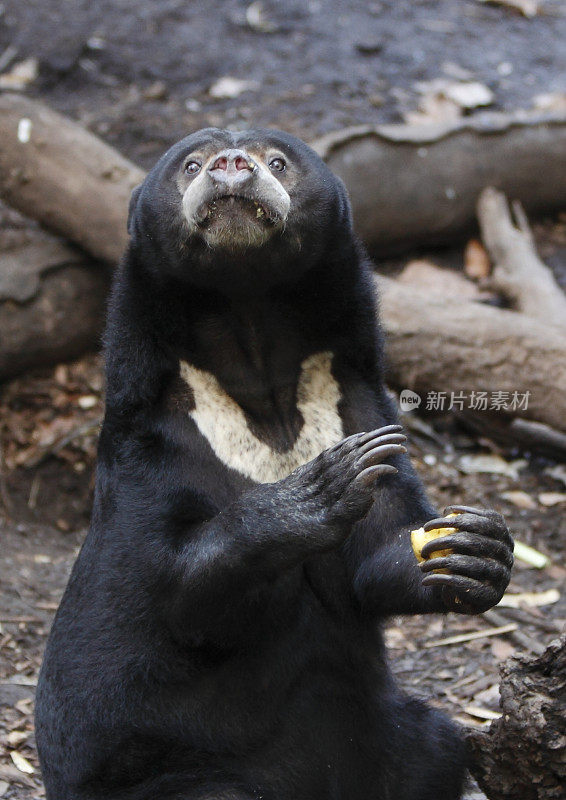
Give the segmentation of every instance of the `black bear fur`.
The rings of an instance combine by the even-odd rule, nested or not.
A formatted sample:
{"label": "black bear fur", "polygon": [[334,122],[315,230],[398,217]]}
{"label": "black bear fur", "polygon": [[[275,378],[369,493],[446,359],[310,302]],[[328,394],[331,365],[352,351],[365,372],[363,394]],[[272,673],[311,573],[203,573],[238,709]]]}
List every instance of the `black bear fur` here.
{"label": "black bear fur", "polygon": [[[448,524],[432,507],[393,428],[361,438],[359,434],[397,424],[397,413],[385,389],[382,333],[378,325],[370,263],[354,235],[346,190],[311,149],[286,133],[260,130],[236,134],[209,128],[184,139],[166,153],[133,196],[130,211],[130,245],[115,275],[106,335],[107,401],[100,439],[92,526],[76,563],[50,635],[37,692],[37,739],[48,800],[455,800],[461,795],[466,759],[462,737],[452,721],[396,688],[387,661],[379,622],[391,615],[449,611],[479,612],[497,602],[509,580],[512,543],[501,516],[462,508],[449,539],[454,555],[424,562],[448,569],[444,575],[418,567],[408,532],[430,521],[430,528]],[[260,483],[221,462],[189,413],[195,401],[179,373],[181,360],[212,375],[243,412],[256,439],[281,454],[293,445],[304,421],[295,399],[302,362],[320,351],[332,353],[332,374],[340,389],[338,411],[346,440],[276,482]],[[291,203],[287,218],[257,247],[211,247],[197,231],[188,231],[181,209],[183,168],[194,151],[211,154],[224,148],[253,153],[257,161],[270,147],[286,158],[288,170],[274,176],[288,187]],[[364,440],[373,448],[369,462],[358,456]]]}

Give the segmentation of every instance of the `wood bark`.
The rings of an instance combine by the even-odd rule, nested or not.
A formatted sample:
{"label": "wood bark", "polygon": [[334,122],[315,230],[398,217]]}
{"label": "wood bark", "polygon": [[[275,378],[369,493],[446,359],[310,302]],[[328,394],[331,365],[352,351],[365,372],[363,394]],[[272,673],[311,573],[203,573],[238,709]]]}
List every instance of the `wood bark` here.
{"label": "wood bark", "polygon": [[560,431],[566,431],[566,419],[564,403],[566,388],[566,338],[564,331],[518,313],[472,302],[448,305],[440,298],[434,298],[387,278],[376,277],[377,287],[381,297],[381,318],[385,329],[389,380],[397,389],[410,388],[423,396],[433,390],[445,392],[449,401],[451,393],[486,391],[530,392],[527,410],[520,410],[521,417],[542,422]]}
{"label": "wood bark", "polygon": [[[547,326],[554,326],[562,329],[562,334],[566,339],[566,296],[556,281],[551,271],[538,256],[529,223],[521,204],[515,201],[511,205],[516,225],[505,195],[492,187],[486,187],[479,196],[477,207],[478,219],[483,240],[494,264],[494,269],[488,279],[483,281],[484,286],[501,294],[516,311],[534,319]],[[566,455],[566,434],[538,422],[518,418],[511,420],[502,418],[500,414],[492,415],[467,411],[459,415],[472,429],[482,430],[496,439],[507,443],[521,446],[529,451],[561,459]],[[549,363],[549,370],[553,373],[555,368]]]}
{"label": "wood bark", "polygon": [[351,199],[356,230],[374,255],[406,250],[412,247],[445,243],[475,228],[476,203],[481,190],[488,185],[495,186],[524,204],[527,211],[537,214],[552,209],[563,208],[566,203],[566,119],[562,116],[514,116],[490,113],[448,125],[393,125],[363,126],[331,134],[314,143],[315,148],[347,186]]}
{"label": "wood bark", "polygon": [[12,377],[34,367],[49,365],[79,357],[84,352],[99,347],[105,312],[105,296],[109,280],[100,269],[84,263],[62,265],[51,270],[41,278],[37,294],[29,301],[21,303],[11,300],[0,302],[0,380]]}
{"label": "wood bark", "polygon": [[126,222],[130,191],[143,180],[145,173],[80,125],[60,115],[37,102],[22,96],[4,93],[0,98],[0,189],[5,200],[13,207],[78,245],[96,258],[112,262],[119,260],[127,242]]}
{"label": "wood bark", "polygon": [[109,272],[99,263],[93,262],[83,252],[44,232],[30,222],[0,206],[0,318],[0,380],[12,377],[28,369],[77,357],[86,350],[99,346],[104,317],[105,299],[109,283]]}
{"label": "wood bark", "polygon": [[489,186],[480,195],[477,206],[478,217],[483,241],[495,265],[487,285],[507,298],[516,310],[541,321],[566,328],[566,296],[557,283],[552,272],[542,261],[537,254],[532,233],[524,210],[518,201],[514,201],[512,207],[518,225],[513,222],[505,194]]}
{"label": "wood bark", "polygon": [[479,413],[464,411],[457,414],[460,421],[475,433],[486,436],[507,446],[513,448],[519,447],[526,451],[558,460],[566,460],[566,432],[562,432],[538,421],[527,420],[519,417],[513,418],[503,417],[499,414]]}
{"label": "wood bark", "polygon": [[566,787],[566,635],[552,642],[541,656],[533,657],[524,655],[510,659],[502,664],[500,689],[502,718],[491,723],[489,731],[470,731],[468,739],[473,758],[472,773],[490,800],[564,800]]}

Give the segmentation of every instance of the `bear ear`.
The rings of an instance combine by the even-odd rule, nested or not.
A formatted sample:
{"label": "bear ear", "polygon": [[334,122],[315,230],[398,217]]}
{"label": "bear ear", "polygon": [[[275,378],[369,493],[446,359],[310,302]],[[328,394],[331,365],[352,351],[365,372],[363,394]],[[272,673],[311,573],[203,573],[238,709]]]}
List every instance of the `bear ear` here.
{"label": "bear ear", "polygon": [[137,202],[143,185],[142,183],[133,189],[130,200],[129,205],[128,212],[127,229],[130,236],[134,235],[133,234],[134,228],[134,219],[137,206]]}

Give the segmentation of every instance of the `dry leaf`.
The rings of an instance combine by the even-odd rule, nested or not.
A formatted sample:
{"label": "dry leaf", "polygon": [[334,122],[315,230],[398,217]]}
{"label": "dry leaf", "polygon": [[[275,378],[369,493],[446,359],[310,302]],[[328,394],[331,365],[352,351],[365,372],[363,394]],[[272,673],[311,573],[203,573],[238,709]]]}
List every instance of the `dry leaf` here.
{"label": "dry leaf", "polygon": [[562,113],[566,112],[566,92],[556,92],[537,95],[534,99],[534,107],[541,111]]}
{"label": "dry leaf", "polygon": [[489,709],[469,705],[464,707],[464,711],[471,716],[486,720],[494,720],[502,718],[502,713],[493,711]]}
{"label": "dry leaf", "polygon": [[519,12],[525,17],[530,18],[536,16],[539,10],[539,5],[538,0],[478,0],[478,2],[495,5],[498,5],[510,8]]}
{"label": "dry leaf", "polygon": [[0,780],[7,781],[11,784],[16,783],[35,789],[35,784],[32,779],[20,771],[11,763],[0,763]]}
{"label": "dry leaf", "polygon": [[[415,119],[415,112],[405,116],[408,122],[448,122],[459,118],[462,113],[462,108],[466,110],[492,104],[494,97],[493,92],[485,85],[475,81],[455,81],[444,78],[437,78],[430,81],[415,83],[415,89],[422,95],[418,106],[420,119]],[[408,119],[411,114],[414,119]]]}
{"label": "dry leaf", "polygon": [[527,465],[527,460],[517,460],[510,462],[505,461],[501,456],[494,454],[482,454],[478,455],[463,455],[458,461],[458,469],[462,472],[468,474],[485,473],[505,475],[515,480],[519,477],[518,472]]}
{"label": "dry leaf", "polygon": [[533,607],[539,607],[556,603],[560,598],[560,592],[556,589],[539,592],[530,592],[512,593],[504,594],[498,605],[502,607],[519,608],[522,606]]}
{"label": "dry leaf", "polygon": [[257,0],[251,3],[246,10],[246,22],[252,30],[262,33],[273,33],[277,31],[277,25],[268,18],[262,3],[261,0]]}
{"label": "dry leaf", "polygon": [[477,280],[484,279],[489,276],[491,269],[490,259],[487,252],[481,243],[475,239],[470,239],[466,246],[464,254],[464,271],[468,277]]}
{"label": "dry leaf", "polygon": [[488,87],[481,83],[473,81],[471,82],[456,82],[448,84],[443,91],[444,95],[462,108],[467,109],[490,105],[493,101],[494,97],[493,93]]}
{"label": "dry leaf", "polygon": [[168,92],[167,84],[165,82],[158,80],[151,84],[151,85],[144,89],[143,94],[144,98],[151,101],[157,101],[166,99]]}
{"label": "dry leaf", "polygon": [[566,466],[559,464],[552,467],[545,468],[544,473],[550,476],[556,480],[562,482],[566,487]]}
{"label": "dry leaf", "polygon": [[546,507],[554,506],[555,505],[566,502],[566,493],[552,492],[539,493],[538,498],[540,504]]}
{"label": "dry leaf", "polygon": [[532,497],[525,492],[517,490],[518,491],[510,491],[502,493],[501,497],[519,508],[523,509],[532,510],[538,508]]}
{"label": "dry leaf", "polygon": [[98,404],[99,400],[98,396],[92,395],[86,395],[78,398],[77,402],[79,406],[82,410],[87,410],[93,408]]}
{"label": "dry leaf", "polygon": [[519,541],[515,540],[514,557],[535,568],[540,569],[545,567],[550,563],[550,559],[545,555],[539,551]]}
{"label": "dry leaf", "polygon": [[28,715],[32,713],[33,702],[32,698],[23,698],[15,703],[15,707],[21,714]]}
{"label": "dry leaf", "polygon": [[8,743],[12,748],[16,748],[28,739],[30,733],[25,731],[19,730],[13,730],[8,733],[7,738]]}
{"label": "dry leaf", "polygon": [[54,378],[56,382],[62,386],[66,386],[69,379],[68,370],[66,365],[61,364],[56,367],[54,371]]}
{"label": "dry leaf", "polygon": [[25,774],[33,774],[35,771],[34,767],[31,764],[22,754],[15,750],[10,752],[10,756],[14,764],[18,770]]}
{"label": "dry leaf", "polygon": [[209,95],[214,98],[219,99],[232,99],[237,97],[244,92],[257,89],[258,85],[256,81],[243,80],[229,76],[225,76],[218,79],[209,89]]}
{"label": "dry leaf", "polygon": [[418,107],[418,111],[408,111],[402,115],[406,123],[410,125],[421,125],[435,123],[444,123],[453,122],[459,119],[462,115],[462,111],[459,105],[452,100],[440,94],[430,94],[423,97],[420,101]]}
{"label": "dry leaf", "polygon": [[491,643],[491,651],[494,657],[499,661],[503,661],[510,657],[515,653],[516,649],[515,645],[508,641],[503,639],[494,639]]}
{"label": "dry leaf", "polygon": [[485,720],[481,721],[473,717],[456,714],[453,716],[453,720],[458,723],[464,728],[489,729],[491,722]]}
{"label": "dry leaf", "polygon": [[38,74],[38,61],[34,58],[30,58],[23,61],[16,63],[9,72],[0,75],[0,89],[4,90],[19,91],[24,91],[30,83],[36,79]]}
{"label": "dry leaf", "polygon": [[498,706],[499,702],[499,683],[495,683],[488,687],[478,692],[473,696],[474,705],[481,707],[485,707]]}

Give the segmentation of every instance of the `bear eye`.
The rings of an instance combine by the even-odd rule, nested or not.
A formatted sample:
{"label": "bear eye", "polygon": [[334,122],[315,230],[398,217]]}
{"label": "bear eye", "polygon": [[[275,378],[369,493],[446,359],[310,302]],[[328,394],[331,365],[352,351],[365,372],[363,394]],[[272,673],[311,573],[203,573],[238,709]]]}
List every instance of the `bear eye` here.
{"label": "bear eye", "polygon": [[282,172],[285,170],[286,164],[285,159],[278,157],[269,160],[269,166],[273,171]]}
{"label": "bear eye", "polygon": [[188,174],[193,175],[200,171],[201,167],[200,163],[194,160],[189,160],[185,166],[184,171]]}

